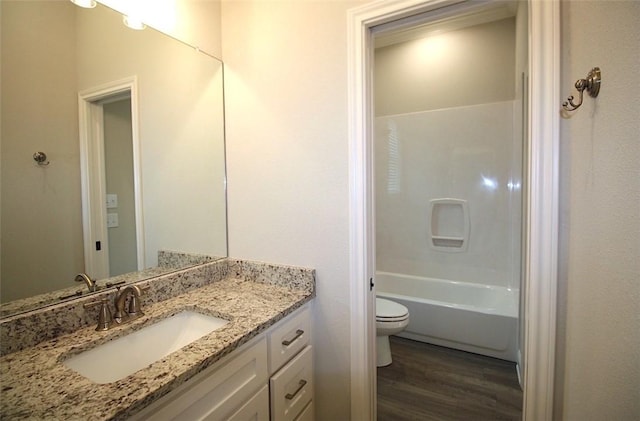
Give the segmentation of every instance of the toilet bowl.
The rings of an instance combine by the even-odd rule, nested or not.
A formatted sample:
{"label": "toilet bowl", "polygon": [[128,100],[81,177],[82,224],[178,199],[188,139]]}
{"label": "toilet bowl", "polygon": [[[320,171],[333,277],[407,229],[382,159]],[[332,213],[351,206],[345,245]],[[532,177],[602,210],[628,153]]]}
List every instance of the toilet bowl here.
{"label": "toilet bowl", "polygon": [[389,336],[395,334],[399,333],[405,329],[409,322],[409,313],[406,307],[398,303],[386,299],[376,298],[376,326],[377,366],[380,367],[386,366],[392,363],[392,360],[389,341]]}

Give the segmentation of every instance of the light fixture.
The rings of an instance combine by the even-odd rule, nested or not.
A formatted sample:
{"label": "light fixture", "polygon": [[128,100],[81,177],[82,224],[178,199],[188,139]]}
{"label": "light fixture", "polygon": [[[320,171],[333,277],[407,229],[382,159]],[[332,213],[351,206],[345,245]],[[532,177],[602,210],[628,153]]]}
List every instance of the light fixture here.
{"label": "light fixture", "polygon": [[87,8],[92,8],[96,7],[96,3],[97,4],[95,0],[70,0],[71,2],[80,7]]}
{"label": "light fixture", "polygon": [[146,26],[142,21],[142,20],[138,18],[125,15],[123,15],[123,23],[128,27],[135,30],[142,30],[146,28]]}

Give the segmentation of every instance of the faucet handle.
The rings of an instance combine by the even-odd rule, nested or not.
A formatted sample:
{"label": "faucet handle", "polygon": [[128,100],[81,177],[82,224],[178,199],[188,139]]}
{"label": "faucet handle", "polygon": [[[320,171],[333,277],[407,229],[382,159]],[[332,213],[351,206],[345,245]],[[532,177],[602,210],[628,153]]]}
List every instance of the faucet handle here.
{"label": "faucet handle", "polygon": [[131,298],[129,304],[129,310],[128,312],[131,317],[134,318],[140,317],[144,315],[143,311],[141,309],[141,299],[142,293],[147,291],[151,287],[148,285],[144,285],[146,286],[140,287],[136,286],[138,292],[140,293],[138,294],[135,293],[131,294]]}
{"label": "faucet handle", "polygon": [[101,306],[99,312],[98,319],[98,323],[95,331],[105,331],[111,328],[113,321],[112,315],[109,306],[109,300],[106,296],[98,301],[89,302],[84,304],[83,306],[85,309],[94,307],[99,305]]}
{"label": "faucet handle", "polygon": [[144,315],[144,314],[141,309],[140,301],[140,297],[134,294],[131,294],[131,297],[129,305],[129,310],[128,312],[130,317],[135,318],[139,317]]}

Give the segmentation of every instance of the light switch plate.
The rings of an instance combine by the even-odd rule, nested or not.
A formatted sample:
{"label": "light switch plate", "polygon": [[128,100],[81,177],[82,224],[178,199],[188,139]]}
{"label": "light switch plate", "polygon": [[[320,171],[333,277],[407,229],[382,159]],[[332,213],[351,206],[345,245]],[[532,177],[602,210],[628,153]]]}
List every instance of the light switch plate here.
{"label": "light switch plate", "polygon": [[118,213],[107,213],[107,228],[114,228],[119,226],[118,217]]}
{"label": "light switch plate", "polygon": [[116,208],[118,207],[118,198],[117,194],[107,194],[106,197],[106,205],[107,209]]}

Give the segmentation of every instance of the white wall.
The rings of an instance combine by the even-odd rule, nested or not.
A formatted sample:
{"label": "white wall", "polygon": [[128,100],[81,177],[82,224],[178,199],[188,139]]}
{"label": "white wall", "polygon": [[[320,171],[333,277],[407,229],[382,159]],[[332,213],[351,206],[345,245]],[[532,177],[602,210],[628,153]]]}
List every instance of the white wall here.
{"label": "white wall", "polygon": [[342,1],[229,1],[222,4],[222,33],[225,74],[226,125],[229,195],[229,236],[230,256],[311,267],[317,269],[317,295],[314,312],[314,353],[317,420],[344,420],[349,418],[350,404],[350,309],[348,257],[348,192],[346,10],[358,3]]}
{"label": "white wall", "polygon": [[640,117],[640,1],[563,1],[562,6],[562,95],[569,95],[576,79],[583,78],[592,67],[600,66],[603,79],[598,99],[587,98],[583,106],[561,124],[561,235],[558,352],[557,410],[558,420],[638,420],[640,416]]}
{"label": "white wall", "polygon": [[375,49],[375,74],[384,77],[374,77],[375,115],[379,116],[511,100],[515,98],[515,18],[511,17],[446,32],[439,31],[420,38]]}

